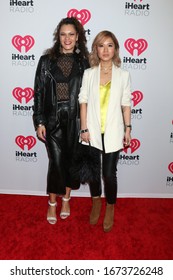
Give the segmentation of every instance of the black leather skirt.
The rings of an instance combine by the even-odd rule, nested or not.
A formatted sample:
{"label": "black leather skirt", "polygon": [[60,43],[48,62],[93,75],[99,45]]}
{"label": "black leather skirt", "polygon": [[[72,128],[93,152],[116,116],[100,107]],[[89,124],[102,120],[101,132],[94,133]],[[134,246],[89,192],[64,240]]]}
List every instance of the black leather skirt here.
{"label": "black leather skirt", "polygon": [[73,155],[75,153],[75,149],[78,142],[79,132],[78,121],[77,119],[69,119],[69,102],[67,101],[58,103],[57,122],[54,128],[49,131],[47,129],[46,140],[46,145],[48,154],[49,162],[47,178],[47,193],[53,193],[59,195],[64,195],[66,192],[66,187],[70,187],[72,189],[79,189],[79,184],[78,186],[74,185],[69,171],[72,163]]}

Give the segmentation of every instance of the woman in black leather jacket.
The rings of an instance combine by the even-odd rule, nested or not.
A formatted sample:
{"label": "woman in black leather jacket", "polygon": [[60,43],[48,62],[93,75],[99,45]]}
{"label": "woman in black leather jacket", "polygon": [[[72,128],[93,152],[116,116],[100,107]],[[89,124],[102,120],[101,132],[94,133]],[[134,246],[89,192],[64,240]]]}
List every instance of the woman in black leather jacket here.
{"label": "woman in black leather jacket", "polygon": [[88,51],[86,45],[86,40],[85,31],[81,23],[75,17],[62,19],[55,30],[54,37],[54,44],[52,48],[48,49],[40,59],[36,71],[34,89],[34,110],[33,119],[38,138],[45,143],[47,149],[49,162],[47,180],[47,192],[49,195],[47,219],[50,224],[55,224],[57,221],[56,209],[57,201],[57,195],[62,196],[62,204],[60,216],[63,220],[70,215],[70,207],[69,202],[71,189],[76,189],[80,186],[74,184],[69,171],[75,151],[75,145],[77,144],[79,131],[78,122],[79,115],[78,96],[81,85],[82,78],[84,70],[89,67],[88,58]]}

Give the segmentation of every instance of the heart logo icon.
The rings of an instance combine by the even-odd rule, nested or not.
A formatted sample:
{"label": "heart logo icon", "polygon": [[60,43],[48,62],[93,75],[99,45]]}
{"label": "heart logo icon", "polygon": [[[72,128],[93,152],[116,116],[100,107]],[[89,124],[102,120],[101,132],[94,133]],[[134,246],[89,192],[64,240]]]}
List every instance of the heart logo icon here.
{"label": "heart logo icon", "polygon": [[127,150],[130,149],[132,154],[133,153],[140,147],[140,141],[137,139],[132,139],[130,145],[130,147],[127,147],[122,150],[126,153],[127,153]]}
{"label": "heart logo icon", "polygon": [[22,99],[24,98],[27,104],[33,97],[34,95],[34,93],[33,89],[32,89],[28,87],[23,89],[19,87],[17,87],[13,89],[12,93],[15,98],[21,103],[22,103]]}
{"label": "heart logo icon", "polygon": [[26,37],[19,36],[21,35],[17,35],[12,38],[12,43],[15,48],[20,52],[22,52],[22,47],[25,47],[25,52],[28,52],[33,46],[35,42],[34,38],[32,36],[28,35],[24,36]]}
{"label": "heart logo icon", "polygon": [[72,9],[68,11],[67,16],[68,17],[74,17],[78,19],[81,23],[83,25],[84,25],[90,20],[91,16],[91,14],[89,10],[85,9],[83,9],[79,11],[76,9]]}
{"label": "heart logo icon", "polygon": [[136,51],[137,49],[137,55],[140,56],[140,54],[144,52],[147,49],[148,45],[147,41],[144,39],[140,39],[136,40],[132,38],[130,38],[126,40],[124,44],[125,47],[130,54],[133,55],[135,49]]}
{"label": "heart logo icon", "polygon": [[133,97],[132,98],[134,108],[143,98],[143,96],[142,92],[138,91],[134,91],[132,94]]}
{"label": "heart logo icon", "polygon": [[18,146],[23,150],[24,150],[25,144],[28,148],[29,151],[36,143],[36,141],[35,137],[31,136],[24,137],[23,135],[20,135],[16,137],[15,141]]}
{"label": "heart logo icon", "polygon": [[172,173],[173,173],[173,162],[171,162],[168,166],[169,171]]}

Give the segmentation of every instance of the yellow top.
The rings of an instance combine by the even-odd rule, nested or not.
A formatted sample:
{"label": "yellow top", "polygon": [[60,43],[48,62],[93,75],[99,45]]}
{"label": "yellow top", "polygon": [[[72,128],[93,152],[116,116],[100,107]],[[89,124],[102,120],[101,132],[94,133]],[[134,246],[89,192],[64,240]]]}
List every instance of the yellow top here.
{"label": "yellow top", "polygon": [[101,120],[101,133],[104,133],[105,131],[105,126],[107,113],[109,101],[110,93],[111,81],[110,81],[104,85],[100,85],[100,104]]}

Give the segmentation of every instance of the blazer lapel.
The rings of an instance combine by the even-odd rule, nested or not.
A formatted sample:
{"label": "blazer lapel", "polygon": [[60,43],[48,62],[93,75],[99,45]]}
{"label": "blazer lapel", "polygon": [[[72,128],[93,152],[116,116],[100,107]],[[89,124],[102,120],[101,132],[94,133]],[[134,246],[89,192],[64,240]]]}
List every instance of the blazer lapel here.
{"label": "blazer lapel", "polygon": [[101,124],[100,117],[100,66],[98,66],[98,67],[94,69],[93,74],[93,81],[92,85],[93,89],[92,92],[93,94],[92,99],[93,97],[93,102],[95,110],[95,113],[97,117],[97,122],[98,120],[99,124]]}
{"label": "blazer lapel", "polygon": [[117,95],[119,94],[119,80],[120,82],[119,72],[117,67],[113,65],[112,72],[112,76],[110,92],[110,96],[108,108],[107,113],[106,124],[106,126],[108,122],[109,124],[110,117],[111,119],[113,114],[114,116],[114,112],[116,105],[116,104],[118,101]]}

